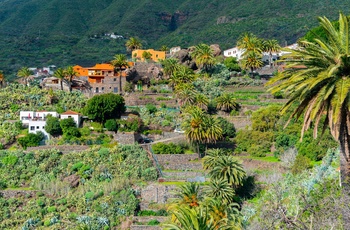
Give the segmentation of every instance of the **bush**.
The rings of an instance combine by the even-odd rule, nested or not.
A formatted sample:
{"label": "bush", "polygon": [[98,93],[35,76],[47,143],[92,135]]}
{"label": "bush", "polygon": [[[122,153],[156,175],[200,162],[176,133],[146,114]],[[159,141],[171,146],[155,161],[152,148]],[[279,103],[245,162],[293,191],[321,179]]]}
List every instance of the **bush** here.
{"label": "bush", "polygon": [[75,138],[73,137],[77,138],[81,137],[81,134],[78,128],[76,127],[71,127],[69,128],[64,131],[63,138],[65,140],[70,140]]}
{"label": "bush", "polygon": [[97,122],[92,122],[91,124],[91,128],[92,127],[94,131],[98,132],[102,132],[103,131],[103,127],[102,124],[101,124]]}
{"label": "bush", "polygon": [[223,133],[222,134],[225,139],[230,138],[234,138],[236,135],[236,130],[234,124],[233,124],[229,122],[225,119],[221,117],[218,117],[217,119],[219,124],[222,129]]}
{"label": "bush", "polygon": [[7,185],[5,181],[4,180],[0,180],[0,190],[3,190],[7,188]]}
{"label": "bush", "polygon": [[138,212],[138,216],[157,216],[157,213],[155,211],[151,210],[142,210]]}
{"label": "bush", "polygon": [[148,104],[145,106],[148,111],[150,114],[155,114],[153,113],[157,112],[157,107],[155,105],[151,104]]}
{"label": "bush", "polygon": [[142,130],[143,124],[142,120],[139,117],[135,116],[131,116],[126,120],[119,120],[119,126],[118,131],[122,131],[129,132],[133,131],[134,132],[138,132]]}
{"label": "bush", "polygon": [[73,118],[69,118],[65,119],[62,119],[60,122],[60,126],[63,132],[64,133],[65,133],[67,129],[74,127],[76,128],[76,124]]}
{"label": "bush", "polygon": [[51,116],[48,116],[46,122],[45,128],[44,128],[46,132],[53,136],[58,136],[62,134],[62,129],[61,127],[59,118]]}
{"label": "bush", "polygon": [[152,149],[155,154],[184,154],[185,149],[184,148],[183,146],[174,144],[175,143],[164,144],[166,143],[159,143],[152,145]]}
{"label": "bush", "polygon": [[151,220],[146,224],[149,226],[155,226],[160,224],[160,222],[159,221],[154,219],[155,220]]}
{"label": "bush", "polygon": [[110,119],[106,121],[105,125],[104,125],[107,130],[110,131],[116,131],[118,130],[118,126],[116,120],[114,119]]}
{"label": "bush", "polygon": [[309,158],[305,156],[298,154],[293,165],[291,169],[291,172],[294,174],[298,174],[311,167],[311,162]]}
{"label": "bush", "polygon": [[25,150],[28,146],[29,147],[39,146],[41,141],[44,137],[44,134],[41,132],[37,132],[36,134],[30,133],[26,136],[24,137],[18,138],[18,142]]}

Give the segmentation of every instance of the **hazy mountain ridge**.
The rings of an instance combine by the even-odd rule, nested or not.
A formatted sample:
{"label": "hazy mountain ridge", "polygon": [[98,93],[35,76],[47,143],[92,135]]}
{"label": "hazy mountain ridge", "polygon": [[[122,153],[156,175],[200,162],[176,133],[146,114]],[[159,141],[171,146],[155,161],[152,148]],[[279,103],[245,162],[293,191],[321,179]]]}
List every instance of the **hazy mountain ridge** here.
{"label": "hazy mountain ridge", "polygon": [[[167,0],[128,0],[89,0],[85,1],[79,0],[0,0],[0,48],[3,52],[0,56],[0,68],[8,71],[12,69],[16,70],[22,65],[35,66],[50,64],[62,65],[75,64],[87,64],[109,60],[117,53],[125,52],[124,43],[131,36],[139,36],[143,41],[145,47],[158,48],[162,45],[172,46],[179,45],[184,47],[197,44],[201,42],[220,44],[224,49],[234,45],[240,34],[246,31],[251,31],[264,38],[277,38],[282,45],[294,42],[310,28],[317,25],[316,16],[323,15],[335,19],[340,9],[345,13],[349,13],[350,7],[350,2],[343,0],[309,0],[305,1],[297,0],[267,0],[263,1],[253,0],[246,1],[190,0],[171,1]],[[124,39],[109,39],[103,36],[91,39],[95,35],[100,35],[113,32],[126,38]]]}

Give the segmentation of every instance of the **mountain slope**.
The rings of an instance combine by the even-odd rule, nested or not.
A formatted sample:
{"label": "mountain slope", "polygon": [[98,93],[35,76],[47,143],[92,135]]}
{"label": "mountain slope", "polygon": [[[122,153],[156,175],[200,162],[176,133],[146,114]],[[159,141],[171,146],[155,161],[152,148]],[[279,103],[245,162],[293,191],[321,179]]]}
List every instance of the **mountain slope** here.
{"label": "mountain slope", "polygon": [[[350,7],[350,2],[346,0],[249,0],[245,1],[235,0],[228,1],[208,0],[116,0],[0,0],[0,48],[2,52],[0,56],[0,69],[16,72],[20,66],[40,66],[51,64],[62,66],[73,64],[90,65],[94,63],[110,60],[117,53],[125,53],[124,41],[131,36],[137,36],[142,39],[145,47],[158,48],[162,45],[172,46],[179,45],[184,47],[197,44],[201,42],[210,43],[218,43],[224,48],[233,47],[237,39],[243,32],[250,31],[264,38],[277,38],[282,45],[293,43],[310,28],[317,25],[316,17],[322,15],[335,19],[340,9],[345,13],[349,13]],[[124,37],[126,39],[110,39],[103,34],[113,32]]]}

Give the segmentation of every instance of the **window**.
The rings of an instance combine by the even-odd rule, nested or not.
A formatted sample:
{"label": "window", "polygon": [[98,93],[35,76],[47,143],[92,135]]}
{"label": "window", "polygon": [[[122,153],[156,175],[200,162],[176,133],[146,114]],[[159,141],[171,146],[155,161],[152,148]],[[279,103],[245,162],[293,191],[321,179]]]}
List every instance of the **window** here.
{"label": "window", "polygon": [[156,58],[158,58],[158,54],[156,54]]}
{"label": "window", "polygon": [[45,126],[42,126],[42,129],[45,129]]}
{"label": "window", "polygon": [[71,118],[73,116],[68,116],[68,118]]}
{"label": "window", "polygon": [[114,93],[117,93],[118,92],[118,88],[116,87],[114,87]]}
{"label": "window", "polygon": [[35,130],[35,126],[31,126],[30,129],[31,131]]}
{"label": "window", "polygon": [[99,92],[99,88],[97,87],[96,86],[95,92],[98,93]]}
{"label": "window", "polygon": [[36,126],[36,129],[39,129],[39,126]]}
{"label": "window", "polygon": [[104,91],[104,87],[103,88],[102,86],[101,91]]}
{"label": "window", "polygon": [[116,81],[116,78],[114,78],[113,81]]}

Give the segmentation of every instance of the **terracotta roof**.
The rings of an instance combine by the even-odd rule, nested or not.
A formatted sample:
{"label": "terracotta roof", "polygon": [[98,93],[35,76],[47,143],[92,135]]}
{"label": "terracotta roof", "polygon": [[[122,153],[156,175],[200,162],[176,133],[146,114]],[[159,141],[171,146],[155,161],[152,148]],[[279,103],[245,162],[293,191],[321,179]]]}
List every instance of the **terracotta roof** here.
{"label": "terracotta roof", "polygon": [[82,115],[80,113],[69,110],[65,112],[60,115]]}
{"label": "terracotta roof", "polygon": [[87,68],[87,69],[91,70],[90,69],[107,70],[114,70],[114,66],[110,64],[102,63],[104,64],[96,64],[95,66]]}

